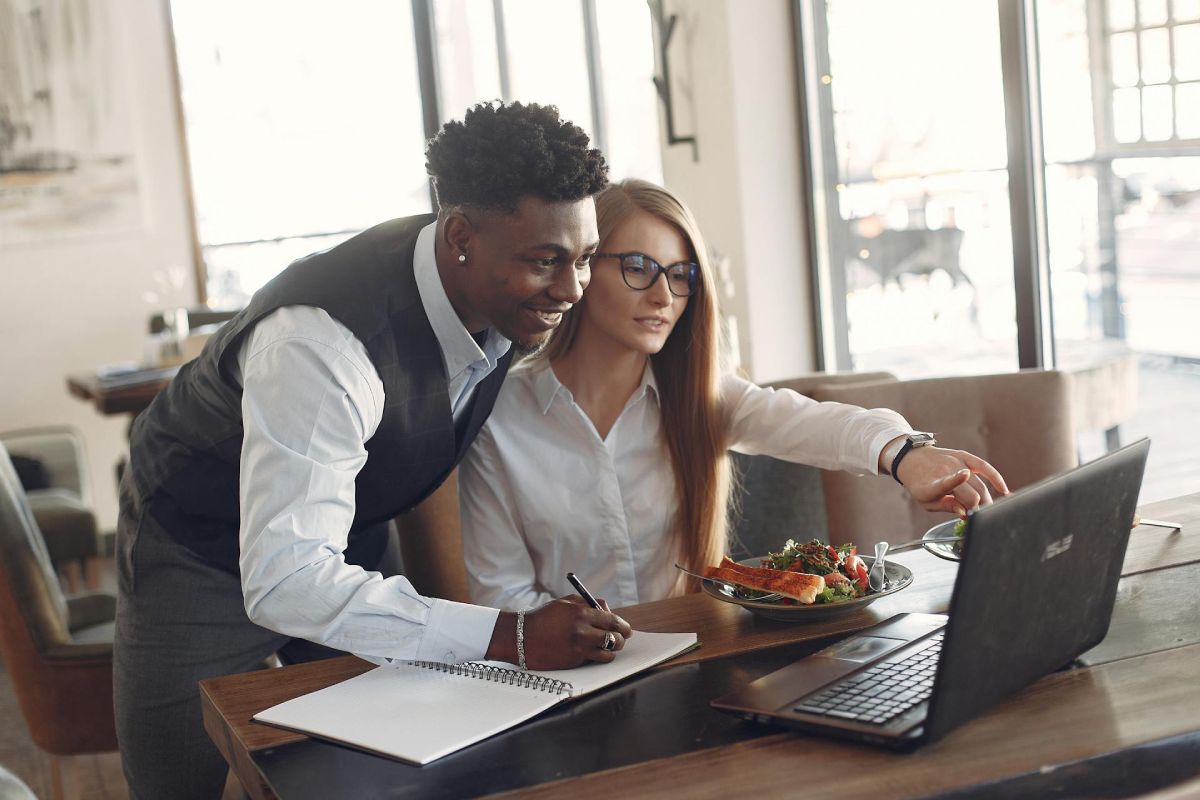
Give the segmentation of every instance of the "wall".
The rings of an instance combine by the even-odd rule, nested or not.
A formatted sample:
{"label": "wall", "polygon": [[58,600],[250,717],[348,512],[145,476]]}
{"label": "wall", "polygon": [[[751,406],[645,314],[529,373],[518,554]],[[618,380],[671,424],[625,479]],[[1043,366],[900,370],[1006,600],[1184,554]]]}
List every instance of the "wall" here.
{"label": "wall", "polygon": [[793,38],[792,3],[788,0],[675,0],[666,5],[666,13],[679,15],[669,54],[676,105],[676,134],[697,136],[700,159],[694,160],[690,145],[664,146],[664,179],[693,209],[709,243],[731,260],[736,295],[732,308],[738,322],[737,336],[744,371],[759,382],[792,377],[815,369],[815,344],[801,176],[799,106]]}
{"label": "wall", "polygon": [[[115,463],[125,448],[126,417],[103,417],[90,406],[68,395],[64,381],[67,373],[92,370],[98,364],[141,358],[147,317],[160,307],[192,304],[196,295],[191,269],[190,240],[166,26],[161,0],[132,0],[122,4],[117,26],[124,62],[119,66],[130,88],[129,100],[134,121],[145,224],[141,231],[122,235],[17,246],[0,251],[0,371],[5,389],[0,394],[0,430],[65,422],[81,429],[86,439],[100,525],[111,528],[116,519]],[[153,305],[143,298],[148,291],[162,291],[154,276],[172,266],[187,267],[187,284]]]}

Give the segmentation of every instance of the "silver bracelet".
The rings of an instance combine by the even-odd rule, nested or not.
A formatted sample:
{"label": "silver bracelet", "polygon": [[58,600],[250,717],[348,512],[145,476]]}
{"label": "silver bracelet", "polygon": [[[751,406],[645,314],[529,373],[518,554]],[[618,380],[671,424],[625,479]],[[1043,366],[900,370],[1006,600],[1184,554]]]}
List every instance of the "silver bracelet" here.
{"label": "silver bracelet", "polygon": [[525,610],[519,610],[517,613],[517,618],[516,637],[517,643],[518,665],[521,671],[527,670],[525,651],[524,628],[524,624]]}

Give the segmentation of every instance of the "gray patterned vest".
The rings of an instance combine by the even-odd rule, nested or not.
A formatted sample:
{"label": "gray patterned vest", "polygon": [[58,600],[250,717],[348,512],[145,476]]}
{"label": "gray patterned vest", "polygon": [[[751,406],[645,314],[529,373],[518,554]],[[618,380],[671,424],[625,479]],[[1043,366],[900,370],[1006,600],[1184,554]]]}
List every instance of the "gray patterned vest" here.
{"label": "gray patterned vest", "polygon": [[425,215],[384,222],[332,249],[297,260],[254,295],[247,307],[211,338],[198,358],[186,365],[133,425],[130,444],[131,477],[147,512],[176,540],[209,562],[234,574],[238,573],[239,463],[243,437],[240,386],[232,375],[241,342],[257,321],[284,305],[306,305],[322,308],[362,341],[383,384],[385,400],[381,424],[365,446],[369,457],[355,480],[356,509],[345,560],[373,569],[383,548],[384,522],[417,504],[439,486],[462,457],[489,414],[512,359],[512,350],[477,388],[457,427],[452,419],[441,349],[423,309],[414,276],[413,257],[417,235],[435,217]]}

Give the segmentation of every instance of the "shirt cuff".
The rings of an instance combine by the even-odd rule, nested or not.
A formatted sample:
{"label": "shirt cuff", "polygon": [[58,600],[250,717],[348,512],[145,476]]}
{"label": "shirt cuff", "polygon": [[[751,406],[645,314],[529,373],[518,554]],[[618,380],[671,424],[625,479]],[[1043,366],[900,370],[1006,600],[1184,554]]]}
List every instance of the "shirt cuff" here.
{"label": "shirt cuff", "polygon": [[[880,456],[888,443],[899,437],[909,435],[914,432],[911,428],[896,428],[879,432],[870,443],[868,452],[871,454],[870,467],[871,474],[885,476],[891,474],[885,469],[881,469],[879,463]],[[886,465],[889,470],[890,465]]]}
{"label": "shirt cuff", "polygon": [[417,655],[418,660],[452,663],[483,659],[488,649],[499,613],[498,609],[444,600],[433,600]]}

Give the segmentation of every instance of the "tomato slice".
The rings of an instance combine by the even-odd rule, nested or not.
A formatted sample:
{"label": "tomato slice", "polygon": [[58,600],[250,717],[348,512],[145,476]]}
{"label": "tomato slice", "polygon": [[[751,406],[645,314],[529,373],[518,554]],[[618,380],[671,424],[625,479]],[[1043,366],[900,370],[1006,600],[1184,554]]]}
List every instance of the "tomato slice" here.
{"label": "tomato slice", "polygon": [[848,555],[845,560],[846,574],[857,584],[859,588],[865,592],[868,588],[868,571],[863,560],[858,555]]}

